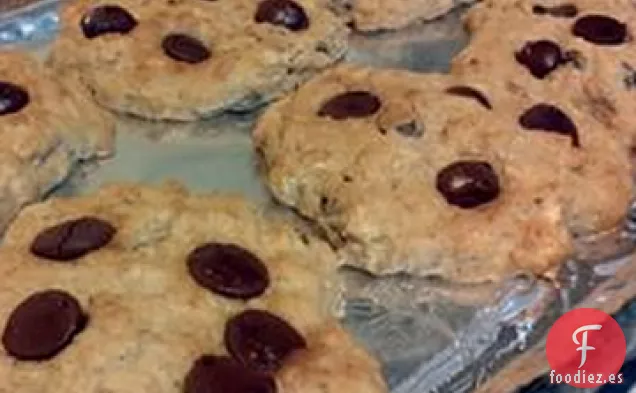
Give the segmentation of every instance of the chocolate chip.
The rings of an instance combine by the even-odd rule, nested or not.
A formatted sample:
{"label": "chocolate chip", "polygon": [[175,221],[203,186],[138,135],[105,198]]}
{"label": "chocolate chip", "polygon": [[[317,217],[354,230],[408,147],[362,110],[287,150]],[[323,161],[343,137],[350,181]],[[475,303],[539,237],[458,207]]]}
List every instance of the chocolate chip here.
{"label": "chocolate chip", "polygon": [[395,128],[396,132],[405,137],[412,138],[420,138],[424,133],[424,126],[416,120],[412,120],[396,125]]}
{"label": "chocolate chip", "polygon": [[321,196],[320,199],[320,209],[324,211],[328,209],[327,208],[329,204],[329,198],[325,196]]}
{"label": "chocolate chip", "polygon": [[467,209],[474,208],[492,201],[497,198],[500,192],[500,186],[498,177],[491,165],[489,163],[481,161],[457,161],[445,167],[437,174],[436,187],[449,204]]}
{"label": "chocolate chip", "polygon": [[322,53],[328,55],[329,55],[332,49],[330,45],[327,42],[321,41],[315,45],[315,48],[316,52]]}
{"label": "chocolate chip", "polygon": [[21,87],[11,83],[0,81],[0,116],[8,114],[17,113],[30,103],[30,97],[27,91]]}
{"label": "chocolate chip", "polygon": [[627,39],[627,29],[626,25],[613,18],[608,16],[592,14],[581,17],[575,22],[572,28],[572,34],[596,45],[619,45],[625,43]]}
{"label": "chocolate chip", "polygon": [[275,382],[271,377],[252,371],[229,357],[208,355],[203,356],[196,360],[185,378],[184,388],[183,393],[276,393],[277,390]]}
{"label": "chocolate chip", "polygon": [[57,290],[47,290],[31,295],[16,307],[11,314],[5,327],[2,338],[2,343],[7,353],[20,360],[44,360],[52,358],[69,345],[75,336],[83,330],[87,322],[87,318],[82,311],[78,301],[71,295],[65,292]]}
{"label": "chocolate chip", "polygon": [[259,3],[254,19],[258,23],[268,23],[273,25],[282,26],[292,31],[306,30],[309,26],[309,20],[303,8],[298,4],[291,0],[264,0]]}
{"label": "chocolate chip", "polygon": [[564,63],[568,63],[574,68],[581,71],[585,70],[587,66],[587,59],[581,51],[575,49],[571,49],[564,52],[563,56],[564,58]]}
{"label": "chocolate chip", "polygon": [[330,117],[336,120],[342,120],[350,118],[362,118],[370,116],[378,112],[381,106],[380,98],[371,93],[366,91],[349,91],[333,97],[324,103],[318,112],[318,116],[325,117]]}
{"label": "chocolate chip", "polygon": [[256,310],[247,310],[231,319],[227,322],[224,336],[227,349],[230,354],[240,362],[253,370],[260,372],[274,372],[280,369],[286,357],[295,351],[306,347],[305,340],[295,329],[282,319],[266,311]]}
{"label": "chocolate chip", "polygon": [[522,114],[519,119],[519,124],[524,128],[528,130],[534,130],[552,132],[570,136],[572,141],[572,145],[576,147],[580,146],[579,138],[576,126],[570,118],[565,113],[555,106],[547,104],[537,104],[532,107]]}
{"label": "chocolate chip", "polygon": [[488,109],[492,109],[492,106],[489,101],[487,97],[481,92],[474,88],[467,86],[453,86],[446,89],[446,93],[462,97],[473,99],[480,103],[484,107]]}
{"label": "chocolate chip", "polygon": [[527,42],[522,49],[515,53],[515,57],[518,62],[526,67],[531,74],[537,78],[542,79],[566,61],[566,60],[558,44],[547,40],[534,41]]}
{"label": "chocolate chip", "polygon": [[573,4],[561,4],[563,5],[549,6],[537,5],[533,6],[533,13],[540,15],[545,15],[554,17],[571,18],[575,17],[578,13],[577,7]]}
{"label": "chocolate chip", "polygon": [[94,8],[84,15],[80,24],[85,37],[91,39],[106,34],[117,33],[122,34],[126,34],[133,30],[138,24],[136,20],[128,11],[121,7],[116,5],[105,5]]}
{"label": "chocolate chip", "polygon": [[162,47],[166,55],[174,60],[191,64],[194,64],[202,62],[210,58],[211,54],[210,50],[199,40],[190,36],[183,34],[174,33],[166,36],[162,42]]}
{"label": "chocolate chip", "polygon": [[621,72],[623,85],[625,89],[630,90],[634,89],[636,86],[636,69],[629,64],[622,61],[621,66]]}
{"label": "chocolate chip", "polygon": [[215,293],[231,298],[248,299],[259,296],[266,290],[270,282],[267,268],[256,255],[236,245],[231,244],[209,243],[196,248],[188,257],[187,262],[190,274],[199,285],[210,290]]}
{"label": "chocolate chip", "polygon": [[52,260],[61,261],[67,261],[79,258],[90,252],[100,249],[111,241],[117,230],[107,221],[94,217],[84,217],[78,219],[70,220],[43,230],[37,236],[31,244],[31,252],[36,256]]}

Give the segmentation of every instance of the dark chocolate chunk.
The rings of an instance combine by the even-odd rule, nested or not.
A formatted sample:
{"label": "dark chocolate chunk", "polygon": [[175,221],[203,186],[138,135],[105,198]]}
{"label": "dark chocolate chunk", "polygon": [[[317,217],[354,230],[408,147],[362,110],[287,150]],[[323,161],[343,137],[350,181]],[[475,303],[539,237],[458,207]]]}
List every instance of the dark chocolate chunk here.
{"label": "dark chocolate chunk", "polygon": [[545,15],[555,17],[567,18],[571,18],[575,17],[578,13],[578,8],[573,4],[568,3],[560,5],[552,6],[534,5],[532,9],[534,14],[541,15]]}
{"label": "dark chocolate chunk", "polygon": [[350,118],[362,118],[370,116],[378,112],[381,106],[380,99],[372,93],[365,91],[350,91],[338,95],[326,101],[322,106],[318,112],[318,116],[325,117],[330,117],[336,120],[342,120]]}
{"label": "dark chocolate chunk", "polygon": [[27,91],[20,86],[7,82],[0,81],[0,116],[19,112],[21,110],[28,105],[30,101],[30,97]]}
{"label": "dark chocolate chunk", "polygon": [[116,5],[104,5],[92,9],[82,17],[80,25],[85,37],[91,39],[106,34],[118,33],[119,34],[126,34],[133,30],[138,24],[135,18],[125,9]]}
{"label": "dark chocolate chunk", "polygon": [[267,268],[257,256],[241,247],[231,244],[209,243],[196,248],[188,257],[187,262],[190,274],[199,285],[213,292],[230,298],[247,299],[259,296],[268,288],[270,280]]}
{"label": "dark chocolate chunk", "polygon": [[230,357],[221,356],[205,355],[196,360],[185,378],[184,388],[183,393],[277,393],[275,381],[269,376],[255,372],[247,368]]}
{"label": "dark chocolate chunk", "polygon": [[483,93],[476,89],[472,87],[466,86],[453,86],[446,89],[446,93],[458,96],[472,99],[476,101],[489,110],[493,108],[488,99]]}
{"label": "dark chocolate chunk", "polygon": [[191,64],[200,63],[210,58],[211,52],[202,42],[195,38],[184,34],[172,33],[163,38],[162,47],[166,55],[174,60]]}
{"label": "dark chocolate chunk", "polygon": [[474,208],[492,201],[496,199],[500,193],[500,189],[499,178],[490,164],[483,161],[457,161],[445,167],[437,174],[436,187],[449,204],[467,209]]}
{"label": "dark chocolate chunk", "polygon": [[577,19],[572,28],[572,34],[596,45],[619,45],[625,43],[628,37],[626,25],[611,17],[603,15],[592,14],[581,17]]}
{"label": "dark chocolate chunk", "polygon": [[554,70],[560,65],[566,62],[565,57],[558,44],[548,40],[535,41],[527,42],[522,49],[515,53],[515,57],[518,62],[526,67],[531,74],[537,78],[542,79]]}
{"label": "dark chocolate chunk", "polygon": [[67,261],[79,258],[90,252],[97,250],[108,244],[116,233],[116,229],[107,221],[94,217],[83,217],[81,218],[67,221],[49,228],[45,229],[38,234],[31,245],[31,252],[36,256],[52,260],[61,261]]}
{"label": "dark chocolate chunk", "polygon": [[68,346],[76,335],[84,329],[87,319],[78,302],[73,296],[65,292],[57,290],[47,290],[31,295],[16,307],[11,314],[8,320],[2,336],[2,343],[7,353],[20,360],[45,360],[54,357]]}
{"label": "dark chocolate chunk", "polygon": [[291,31],[298,31],[307,29],[309,26],[309,20],[307,15],[301,5],[291,0],[264,0],[259,3],[254,19],[258,23],[268,23],[274,25],[281,26]]}
{"label": "dark chocolate chunk", "polygon": [[572,145],[576,147],[580,147],[580,143],[577,128],[568,115],[558,108],[552,105],[546,104],[537,104],[532,107],[522,114],[519,119],[519,124],[524,128],[528,130],[546,131],[570,136],[572,141]]}
{"label": "dark chocolate chunk", "polygon": [[247,310],[229,320],[226,325],[224,338],[227,350],[233,357],[251,369],[260,372],[275,372],[281,368],[286,357],[295,351],[306,347],[306,343],[303,337],[291,326],[284,320],[266,311],[258,310]]}

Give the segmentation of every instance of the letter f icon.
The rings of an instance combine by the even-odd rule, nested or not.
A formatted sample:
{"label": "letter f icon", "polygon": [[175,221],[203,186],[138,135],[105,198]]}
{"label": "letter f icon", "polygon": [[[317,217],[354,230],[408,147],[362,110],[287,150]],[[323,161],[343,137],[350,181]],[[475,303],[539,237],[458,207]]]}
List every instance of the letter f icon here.
{"label": "letter f icon", "polygon": [[[586,360],[587,351],[591,350],[595,350],[596,348],[587,345],[588,335],[588,331],[593,330],[601,330],[602,325],[585,325],[575,330],[572,336],[572,339],[574,343],[581,346],[576,349],[577,351],[581,351],[581,362],[578,368],[580,369],[585,364]],[[583,331],[582,338],[582,343],[577,340],[577,335]]]}

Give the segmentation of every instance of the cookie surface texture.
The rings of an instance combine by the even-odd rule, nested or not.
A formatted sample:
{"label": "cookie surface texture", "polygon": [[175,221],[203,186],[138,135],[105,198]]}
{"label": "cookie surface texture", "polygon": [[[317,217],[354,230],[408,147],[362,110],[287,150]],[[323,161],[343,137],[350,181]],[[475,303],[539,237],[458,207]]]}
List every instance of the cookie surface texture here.
{"label": "cookie surface texture", "polygon": [[[0,362],[0,392],[108,392],[127,393],[151,391],[160,393],[235,392],[336,392],[336,385],[321,391],[325,381],[348,380],[354,390],[376,393],[387,393],[377,362],[338,325],[330,314],[331,280],[335,264],[331,250],[324,243],[304,235],[289,224],[238,197],[215,195],[192,196],[177,185],[154,186],[114,185],[102,189],[93,195],[69,199],[55,199],[26,208],[7,233],[6,243],[0,250],[0,271],[3,275],[3,289],[0,293],[0,325],[3,329]],[[361,377],[350,381],[351,372]]]}
{"label": "cookie surface texture", "polygon": [[109,116],[90,102],[90,98],[83,88],[70,80],[56,78],[53,73],[26,55],[5,51],[0,56],[0,130],[3,142],[0,148],[0,234],[23,205],[39,199],[61,183],[80,162],[108,156],[112,153],[114,124]]}
{"label": "cookie surface texture", "polygon": [[636,70],[635,44],[633,38],[636,27],[636,5],[630,0],[616,0],[601,2],[591,0],[575,1],[546,0],[534,2],[517,0],[509,2],[486,1],[469,10],[466,19],[466,25],[471,34],[470,44],[453,61],[452,72],[498,87],[499,92],[514,92],[517,96],[542,97],[566,103],[588,114],[607,128],[629,148],[633,144],[636,133],[633,118],[636,109],[634,105]]}
{"label": "cookie surface texture", "polygon": [[608,130],[557,102],[542,103],[524,99],[512,100],[505,105],[493,99],[492,90],[452,76],[341,66],[309,82],[296,93],[270,108],[261,118],[254,132],[254,147],[261,158],[264,178],[276,198],[322,226],[333,245],[343,250],[350,263],[377,273],[400,271],[439,276],[455,281],[476,282],[497,280],[522,270],[540,274],[557,265],[572,251],[573,237],[613,228],[623,219],[631,196],[631,167],[620,143],[604,134]]}
{"label": "cookie surface texture", "polygon": [[136,0],[94,1],[82,0],[68,4],[62,12],[62,29],[60,38],[54,47],[50,62],[61,71],[76,74],[92,91],[98,102],[116,111],[153,119],[193,120],[214,116],[226,111],[250,111],[290,90],[318,71],[332,64],[345,54],[347,29],[336,15],[313,0],[214,1],[202,0],[164,0],[158,1]]}

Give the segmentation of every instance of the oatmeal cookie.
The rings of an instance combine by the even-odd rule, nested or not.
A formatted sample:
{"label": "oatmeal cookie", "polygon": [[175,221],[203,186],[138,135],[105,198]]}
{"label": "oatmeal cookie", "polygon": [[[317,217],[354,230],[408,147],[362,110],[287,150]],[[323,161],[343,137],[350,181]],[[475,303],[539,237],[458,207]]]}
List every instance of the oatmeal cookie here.
{"label": "oatmeal cookie", "polygon": [[196,120],[229,111],[249,111],[289,91],[313,74],[337,61],[345,54],[347,30],[340,18],[314,0],[211,1],[201,0],[82,0],[69,3],[61,13],[62,29],[59,40],[55,43],[50,61],[60,72],[78,75],[91,90],[98,102],[116,111],[153,119]]}
{"label": "oatmeal cookie", "polygon": [[376,273],[403,271],[425,275],[437,275],[456,281],[476,282],[496,280],[523,270],[540,275],[563,260],[572,250],[573,237],[612,228],[623,219],[631,196],[630,162],[620,143],[608,137],[602,125],[550,102],[491,102],[490,90],[480,90],[479,85],[450,76],[344,66],[327,72],[271,108],[261,118],[253,134],[255,149],[261,157],[264,179],[275,197],[320,225],[335,246],[340,247],[350,262]]}
{"label": "oatmeal cookie", "polygon": [[636,4],[629,0],[596,1],[592,0],[571,1],[563,0],[528,1],[524,0],[505,1],[487,0],[470,10],[465,22],[471,33],[471,43],[453,61],[452,72],[497,88],[502,95],[499,99],[507,101],[512,91],[514,95],[555,100],[590,114],[628,147],[633,146],[636,129],[633,117],[636,112],[636,50],[633,37],[636,26]]}
{"label": "oatmeal cookie", "polygon": [[0,234],[21,207],[44,196],[66,179],[75,167],[82,162],[96,158],[102,158],[112,154],[114,123],[109,116],[91,103],[88,94],[71,80],[60,80],[35,60],[22,54],[4,51],[0,56],[0,130],[3,142],[0,149]]}
{"label": "oatmeal cookie", "polygon": [[0,294],[0,326],[3,330],[0,351],[0,392],[114,392],[201,393],[220,392],[337,392],[336,384],[324,390],[324,380],[338,381],[354,375],[360,377],[347,382],[353,391],[387,393],[377,362],[337,325],[330,313],[330,294],[335,265],[332,252],[324,243],[303,234],[289,224],[238,197],[215,195],[192,196],[178,186],[148,187],[132,185],[112,185],[90,196],[68,199],[55,199],[26,208],[8,231],[5,244],[0,249],[0,272],[4,280]]}

